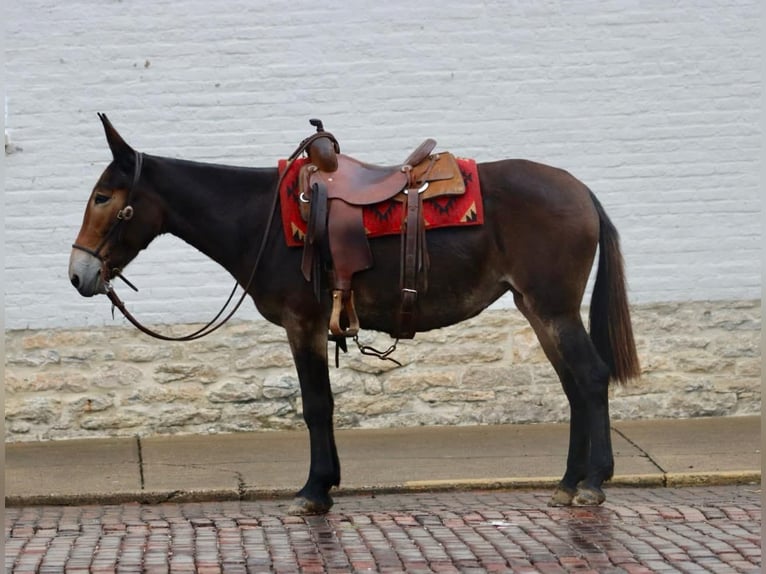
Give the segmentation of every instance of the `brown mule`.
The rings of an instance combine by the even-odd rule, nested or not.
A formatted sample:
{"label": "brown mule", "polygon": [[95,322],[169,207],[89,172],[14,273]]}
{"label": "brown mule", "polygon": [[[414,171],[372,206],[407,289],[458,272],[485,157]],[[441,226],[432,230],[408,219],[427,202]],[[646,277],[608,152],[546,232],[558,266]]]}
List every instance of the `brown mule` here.
{"label": "brown mule", "polygon": [[[427,295],[416,300],[416,330],[420,332],[451,325],[477,315],[509,290],[518,308],[529,321],[561,381],[571,409],[570,442],[565,473],[551,500],[551,505],[600,504],[604,499],[602,484],[614,474],[607,392],[610,379],[624,381],[639,376],[640,368],[634,344],[617,232],[596,198],[585,185],[561,169],[521,160],[504,160],[478,165],[486,222],[481,226],[435,229],[426,233],[430,266]],[[262,316],[285,329],[300,381],[304,416],[309,432],[311,458],[307,482],[297,495],[291,511],[304,514],[327,512],[332,505],[331,488],[340,484],[340,467],[333,432],[333,405],[328,368],[328,324],[332,303],[328,290],[318,300],[301,272],[301,250],[287,247],[279,225],[270,225],[278,176],[277,168],[245,168],[206,164],[139,154],[126,144],[105,116],[101,116],[113,158],[93,189],[69,262],[70,281],[84,297],[107,292],[110,280],[159,234],[171,232],[226,268],[252,298]],[[399,304],[400,237],[392,236],[370,240],[375,266],[354,276],[355,303],[361,328],[393,333],[397,328],[394,310]],[[590,336],[580,319],[580,306],[597,247],[600,253],[590,310]]]}

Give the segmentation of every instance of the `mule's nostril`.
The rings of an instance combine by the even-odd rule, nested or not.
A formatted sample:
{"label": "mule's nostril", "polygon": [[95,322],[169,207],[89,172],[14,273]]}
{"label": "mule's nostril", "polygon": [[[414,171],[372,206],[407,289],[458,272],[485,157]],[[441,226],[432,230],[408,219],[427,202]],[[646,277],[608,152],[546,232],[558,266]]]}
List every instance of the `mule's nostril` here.
{"label": "mule's nostril", "polygon": [[79,276],[75,274],[76,275],[72,275],[70,279],[72,284],[75,288],[78,288],[80,282],[79,277]]}

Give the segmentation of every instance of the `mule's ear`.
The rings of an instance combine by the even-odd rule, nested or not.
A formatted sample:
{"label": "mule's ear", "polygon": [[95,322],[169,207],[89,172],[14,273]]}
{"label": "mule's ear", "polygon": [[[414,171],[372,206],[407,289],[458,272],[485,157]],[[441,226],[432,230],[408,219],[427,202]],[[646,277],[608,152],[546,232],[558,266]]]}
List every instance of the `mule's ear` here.
{"label": "mule's ear", "polygon": [[130,174],[134,168],[135,160],[135,151],[127,144],[114,127],[105,114],[99,113],[98,115],[103,125],[107,141],[113,156],[114,161],[120,169]]}

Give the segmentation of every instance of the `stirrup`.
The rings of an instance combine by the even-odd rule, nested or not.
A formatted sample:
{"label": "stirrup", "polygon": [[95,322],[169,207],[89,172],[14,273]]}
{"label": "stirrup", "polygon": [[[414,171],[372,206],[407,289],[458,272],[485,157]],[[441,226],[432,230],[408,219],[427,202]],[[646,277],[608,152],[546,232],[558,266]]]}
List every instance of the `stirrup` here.
{"label": "stirrup", "polygon": [[[354,306],[353,291],[344,291],[340,289],[335,289],[332,291],[333,305],[329,325],[330,331],[334,336],[351,337],[357,335],[359,328],[359,321]],[[345,329],[341,327],[341,319],[344,312],[348,325]]]}

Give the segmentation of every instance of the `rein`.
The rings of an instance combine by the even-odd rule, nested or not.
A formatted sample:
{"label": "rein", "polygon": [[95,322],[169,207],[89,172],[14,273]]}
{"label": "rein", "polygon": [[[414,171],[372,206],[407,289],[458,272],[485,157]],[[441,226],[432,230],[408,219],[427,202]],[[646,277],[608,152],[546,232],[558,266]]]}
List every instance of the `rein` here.
{"label": "rein", "polygon": [[[242,294],[234,307],[223,319],[219,320],[231,302],[238,286],[236,282],[228,298],[218,313],[206,325],[191,333],[180,336],[170,336],[155,331],[144,325],[133,315],[128,310],[115,291],[108,279],[109,275],[107,260],[101,255],[101,251],[107,243],[118,231],[122,225],[133,217],[134,210],[130,202],[135,188],[140,178],[143,164],[143,154],[135,151],[135,165],[133,177],[128,193],[125,206],[118,212],[116,220],[95,250],[75,244],[72,247],[93,255],[102,263],[106,286],[106,295],[112,303],[130,323],[142,332],[157,339],[168,341],[191,341],[199,339],[216,331],[231,319],[244,301],[255,278],[256,272],[266,247],[276,212],[279,198],[279,190],[285,177],[297,158],[314,141],[320,137],[328,137],[329,133],[316,133],[303,140],[288,159],[286,167],[277,181],[262,240],[251,272]],[[115,269],[110,272],[124,281],[132,288],[137,291],[136,287],[125,278],[119,269]]]}

